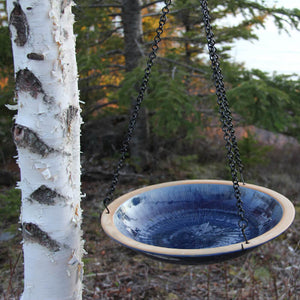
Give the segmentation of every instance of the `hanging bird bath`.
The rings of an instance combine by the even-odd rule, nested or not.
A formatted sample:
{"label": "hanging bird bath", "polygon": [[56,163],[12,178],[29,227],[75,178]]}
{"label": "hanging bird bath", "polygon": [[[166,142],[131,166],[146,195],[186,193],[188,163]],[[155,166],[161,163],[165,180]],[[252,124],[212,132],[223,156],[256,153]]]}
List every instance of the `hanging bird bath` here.
{"label": "hanging bird bath", "polygon": [[240,256],[273,239],[285,231],[293,222],[295,210],[291,202],[281,194],[266,188],[250,184],[238,185],[239,176],[243,181],[243,166],[240,156],[222,74],[216,49],[206,0],[200,1],[215,85],[224,137],[228,163],[231,173],[232,181],[202,180],[169,182],[143,188],[124,195],[111,202],[129,147],[139,112],[149,80],[152,66],[157,54],[158,47],[172,0],[166,0],[153,43],[138,96],[129,122],[127,134],[124,138],[118,165],[114,173],[111,185],[104,202],[106,209],[103,213],[101,221],[103,229],[110,237],[123,245],[147,255],[168,262],[186,264],[203,264],[219,262]]}
{"label": "hanging bird bath", "polygon": [[240,187],[246,217],[249,222],[245,232],[249,241],[246,243],[238,226],[239,218],[236,211],[236,200],[233,193],[232,182],[212,180],[193,180],[189,181],[178,181],[154,185],[139,189],[124,195],[112,202],[108,207],[110,213],[103,212],[101,221],[103,229],[111,238],[127,247],[157,259],[173,263],[190,264],[215,263],[240,256],[275,238],[285,231],[291,224],[294,218],[295,212],[293,205],[287,198],[276,192],[266,188],[250,184],[245,184]]}

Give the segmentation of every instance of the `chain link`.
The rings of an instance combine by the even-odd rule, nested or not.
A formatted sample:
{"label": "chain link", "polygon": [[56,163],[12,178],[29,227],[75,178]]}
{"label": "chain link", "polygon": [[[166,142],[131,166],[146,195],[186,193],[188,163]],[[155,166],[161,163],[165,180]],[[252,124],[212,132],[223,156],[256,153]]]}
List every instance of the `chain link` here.
{"label": "chain link", "polygon": [[227,98],[222,73],[220,67],[219,59],[215,45],[214,35],[210,23],[211,19],[209,13],[206,0],[200,0],[208,46],[210,60],[213,72],[213,77],[216,90],[217,100],[219,107],[220,120],[222,124],[222,128],[224,135],[225,145],[227,152],[227,158],[231,173],[235,198],[236,198],[237,202],[238,215],[240,219],[238,223],[246,243],[248,242],[245,231],[248,225],[248,220],[246,219],[242,201],[238,178],[238,172],[244,184],[243,173],[243,167],[235,135],[235,132],[232,121],[232,117]]}
{"label": "chain link", "polygon": [[117,166],[115,170],[110,188],[106,195],[105,199],[103,201],[107,213],[109,213],[108,205],[112,200],[117,184],[119,180],[120,170],[122,169],[127,153],[128,155],[129,146],[135,127],[138,117],[140,109],[148,84],[151,72],[151,69],[156,58],[159,47],[158,45],[161,40],[161,36],[163,32],[163,28],[167,20],[167,15],[169,12],[169,7],[171,4],[171,0],[165,0],[165,5],[162,9],[162,14],[159,21],[159,25],[156,31],[156,35],[153,40],[151,51],[148,58],[147,65],[144,71],[144,75],[132,114],[131,115],[126,135],[123,141],[122,146],[120,153],[120,158]]}

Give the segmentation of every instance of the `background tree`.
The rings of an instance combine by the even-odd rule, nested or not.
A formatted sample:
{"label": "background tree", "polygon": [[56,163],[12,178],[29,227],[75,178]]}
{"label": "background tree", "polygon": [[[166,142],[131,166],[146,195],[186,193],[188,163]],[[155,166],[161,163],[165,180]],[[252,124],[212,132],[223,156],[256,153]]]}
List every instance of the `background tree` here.
{"label": "background tree", "polygon": [[[159,74],[166,73],[170,76],[162,76],[157,80],[152,78],[153,82],[148,94],[150,98],[144,102],[153,121],[151,124],[155,124],[160,117],[169,118],[165,123],[170,124],[170,119],[177,118],[174,124],[187,123],[187,113],[178,113],[178,111],[190,111],[189,106],[194,105],[194,115],[198,115],[202,112],[212,108],[212,104],[209,100],[213,91],[211,81],[210,72],[207,59],[198,55],[206,52],[206,43],[199,5],[199,1],[193,0],[185,1],[177,0],[172,7],[161,49],[157,69]],[[130,2],[130,6],[126,1],[103,1],[99,3],[91,1],[87,10],[93,15],[92,20],[100,20],[102,25],[101,12],[105,11],[106,18],[104,24],[110,24],[111,28],[107,32],[113,32],[104,43],[99,44],[99,50],[95,50],[95,54],[98,58],[100,53],[109,43],[112,47],[109,52],[114,54],[114,58],[100,60],[106,62],[105,66],[110,72],[107,77],[114,80],[118,85],[98,85],[98,88],[102,89],[104,94],[100,100],[107,102],[95,105],[93,110],[100,108],[100,112],[104,112],[103,107],[108,103],[117,103],[122,104],[121,109],[127,104],[128,109],[136,94],[135,88],[131,89],[128,84],[133,87],[139,84],[145,58],[139,66],[138,61],[149,52],[149,44],[153,38],[155,27],[158,21],[159,11],[157,4],[163,5],[163,1],[144,1],[140,4],[136,1]],[[225,65],[226,77],[229,89],[239,79],[235,79],[236,66],[228,63],[229,57],[227,51],[237,39],[253,39],[257,38],[253,32],[255,27],[263,27],[267,18],[272,18],[279,29],[287,30],[289,26],[299,28],[299,11],[273,7],[268,7],[261,1],[238,1],[227,0],[220,5],[220,1],[211,1],[210,6],[214,30],[220,53]],[[172,102],[166,89],[170,83],[171,77],[175,86],[180,86],[184,83],[185,88],[177,95],[186,100],[186,95],[192,102],[186,101]],[[228,26],[226,20],[229,17],[235,18],[235,25]],[[128,52],[129,48],[137,59],[131,63]],[[158,87],[165,98],[156,99]],[[131,31],[131,39],[125,35],[127,31]],[[118,61],[118,69],[112,69],[117,65],[110,63]],[[129,20],[133,20],[135,25],[131,28]],[[143,25],[143,30],[137,25],[140,21]],[[138,65],[140,71],[131,70]],[[258,80],[265,81],[265,77],[261,76]],[[117,86],[123,87],[119,94]],[[173,134],[177,134],[176,128],[172,129]],[[79,27],[82,21],[78,19]],[[81,48],[79,43],[79,58]],[[128,88],[131,93],[125,93]],[[119,43],[112,43],[118,39]],[[124,75],[124,68],[128,74]],[[101,26],[102,30],[107,27]],[[170,114],[170,118],[165,116]],[[269,126],[265,128],[273,129]],[[161,120],[160,124],[165,122]]]}
{"label": "background tree", "polygon": [[235,82],[230,90],[228,94],[230,98],[232,105],[236,112],[243,116],[245,124],[255,124],[260,127],[276,132],[280,132],[300,138],[296,128],[299,128],[299,102],[298,100],[300,95],[299,86],[299,78],[292,79],[293,75],[279,75],[277,74],[269,75],[259,70],[246,71],[241,69],[240,72],[235,72]]}
{"label": "background tree", "polygon": [[[157,26],[160,11],[163,1],[129,1],[112,0],[100,1],[92,0],[84,1],[78,0],[74,10],[76,17],[75,29],[77,36],[77,54],[81,100],[86,104],[82,106],[84,120],[88,122],[96,118],[102,118],[108,114],[128,116],[131,106],[137,95],[136,88],[140,83],[140,74],[145,65],[146,57]],[[142,129],[135,136],[141,143],[134,142],[134,149],[147,147],[147,143],[160,131],[160,136],[164,131],[169,136],[177,137],[190,136],[192,130],[204,117],[214,113],[214,102],[210,101],[213,90],[208,61],[205,55],[206,51],[206,44],[198,1],[194,0],[185,1],[175,0],[172,5],[156,66],[158,74],[167,74],[157,80],[152,78],[151,89],[143,107],[147,109],[147,114],[142,116],[138,124]],[[272,18],[280,30],[288,30],[289,26],[299,28],[299,11],[266,6],[262,1],[229,1],[211,1],[210,6],[214,30],[226,77],[228,90],[245,77],[235,78],[236,66],[228,62],[228,50],[237,39],[256,39],[253,29],[257,27],[263,27],[267,18]],[[8,82],[2,89],[11,94],[12,79],[9,56],[3,63],[10,76],[3,74],[2,78]],[[171,95],[167,90],[171,83],[179,89],[175,95],[183,101],[173,101]],[[287,132],[297,134],[298,122],[294,111],[289,118],[294,127]],[[8,45],[8,31],[4,22],[2,28],[3,45]],[[289,111],[298,105],[290,93]],[[135,88],[130,88],[131,93],[124,93],[122,86],[128,88],[128,82]],[[233,25],[229,26],[226,20],[228,16],[235,20]],[[287,78],[287,86],[298,80],[294,78]],[[0,124],[9,124],[9,118],[3,117]],[[1,100],[7,102],[7,98],[3,92]],[[127,31],[131,33],[131,38],[125,36]],[[135,21],[130,23],[134,11]],[[130,70],[137,66],[141,71]],[[135,59],[130,58],[130,53],[134,53]],[[192,116],[187,117],[193,106]],[[164,122],[168,128],[160,127]],[[267,130],[274,128],[263,125]],[[4,46],[2,50],[10,55]],[[147,120],[149,116],[150,123],[141,122]],[[5,157],[10,148],[1,156]],[[157,87],[162,92],[158,95]],[[266,80],[260,76],[259,81]],[[2,132],[9,132],[7,128]],[[9,139],[6,134],[3,138]],[[239,69],[244,69],[240,64]]]}

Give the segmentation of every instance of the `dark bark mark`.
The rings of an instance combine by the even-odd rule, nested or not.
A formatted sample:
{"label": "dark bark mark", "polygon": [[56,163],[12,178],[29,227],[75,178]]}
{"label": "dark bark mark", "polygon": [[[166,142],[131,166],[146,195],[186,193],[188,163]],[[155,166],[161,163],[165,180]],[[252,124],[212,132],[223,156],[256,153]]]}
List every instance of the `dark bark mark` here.
{"label": "dark bark mark", "polygon": [[66,117],[66,122],[68,130],[69,133],[71,129],[71,124],[73,120],[76,116],[78,112],[78,108],[74,106],[71,106],[71,104],[67,110]]}
{"label": "dark bark mark", "polygon": [[28,55],[27,53],[27,58],[29,59],[41,61],[44,60],[44,55],[36,53],[29,53]]}
{"label": "dark bark mark", "polygon": [[31,71],[26,68],[27,69],[20,70],[17,72],[16,77],[16,90],[19,91],[29,92],[32,97],[36,98],[39,93],[45,94],[42,88],[42,85],[40,81]]}
{"label": "dark bark mark", "polygon": [[[53,98],[47,96],[42,87],[42,83],[40,81],[31,71],[26,68],[27,69],[20,70],[17,72],[16,77],[16,91],[19,92],[28,92],[32,97],[36,99],[38,95],[39,94],[43,94],[43,101],[48,104],[52,104],[53,102]],[[31,53],[27,55],[28,58],[42,60],[40,59],[44,59],[44,55],[35,53]]]}
{"label": "dark bark mark", "polygon": [[54,149],[49,146],[40,139],[37,134],[30,129],[26,127],[21,125],[15,124],[13,130],[13,135],[14,141],[17,146],[21,148],[25,148],[34,153],[36,153],[42,156],[43,157],[47,156],[48,154],[54,152]]}
{"label": "dark bark mark", "polygon": [[39,228],[39,226],[33,223],[24,223],[22,224],[23,232],[23,237],[26,243],[27,242],[32,242],[37,243],[49,249],[50,251],[55,252],[59,251],[61,247],[60,246],[58,242],[54,240],[44,231]]}
{"label": "dark bark mark", "polygon": [[43,94],[43,101],[48,104],[52,104],[53,102],[53,98],[47,96],[42,87],[42,83],[40,81],[30,70],[26,68],[26,69],[19,70],[16,75],[16,91],[19,92],[17,91],[29,92],[32,97],[36,99],[38,95],[39,94]]}
{"label": "dark bark mark", "polygon": [[66,7],[70,4],[72,0],[62,0],[61,3],[61,13],[63,14]]}
{"label": "dark bark mark", "polygon": [[19,3],[14,2],[14,6],[15,6],[11,13],[9,23],[9,25],[13,25],[16,29],[17,33],[17,35],[14,41],[15,42],[17,46],[24,46],[26,43],[28,39],[29,33],[29,27],[26,16],[21,7]]}
{"label": "dark bark mark", "polygon": [[64,199],[64,197],[53,190],[44,185],[42,185],[37,189],[30,195],[30,199],[34,200],[42,204],[49,205],[55,205],[56,201],[57,198]]}
{"label": "dark bark mark", "polygon": [[67,40],[69,36],[69,34],[67,30],[63,29],[63,33],[65,40]]}

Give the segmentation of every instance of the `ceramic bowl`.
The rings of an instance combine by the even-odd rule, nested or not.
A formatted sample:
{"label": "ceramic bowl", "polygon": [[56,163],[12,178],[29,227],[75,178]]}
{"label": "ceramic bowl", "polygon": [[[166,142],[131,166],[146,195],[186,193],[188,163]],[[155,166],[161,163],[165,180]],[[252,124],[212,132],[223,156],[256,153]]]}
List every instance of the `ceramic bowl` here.
{"label": "ceramic bowl", "polygon": [[113,239],[127,247],[158,259],[172,263],[193,264],[200,264],[215,263],[240,256],[278,236],[288,228],[294,219],[295,211],[293,205],[287,198],[276,192],[266,188],[250,184],[240,185],[241,195],[243,206],[248,223],[245,233],[249,244],[246,243],[238,225],[239,220],[232,182],[211,180],[189,180],[171,182],[145,187],[126,194],[115,200],[108,206],[110,213],[103,212],[101,221],[104,231]]}

